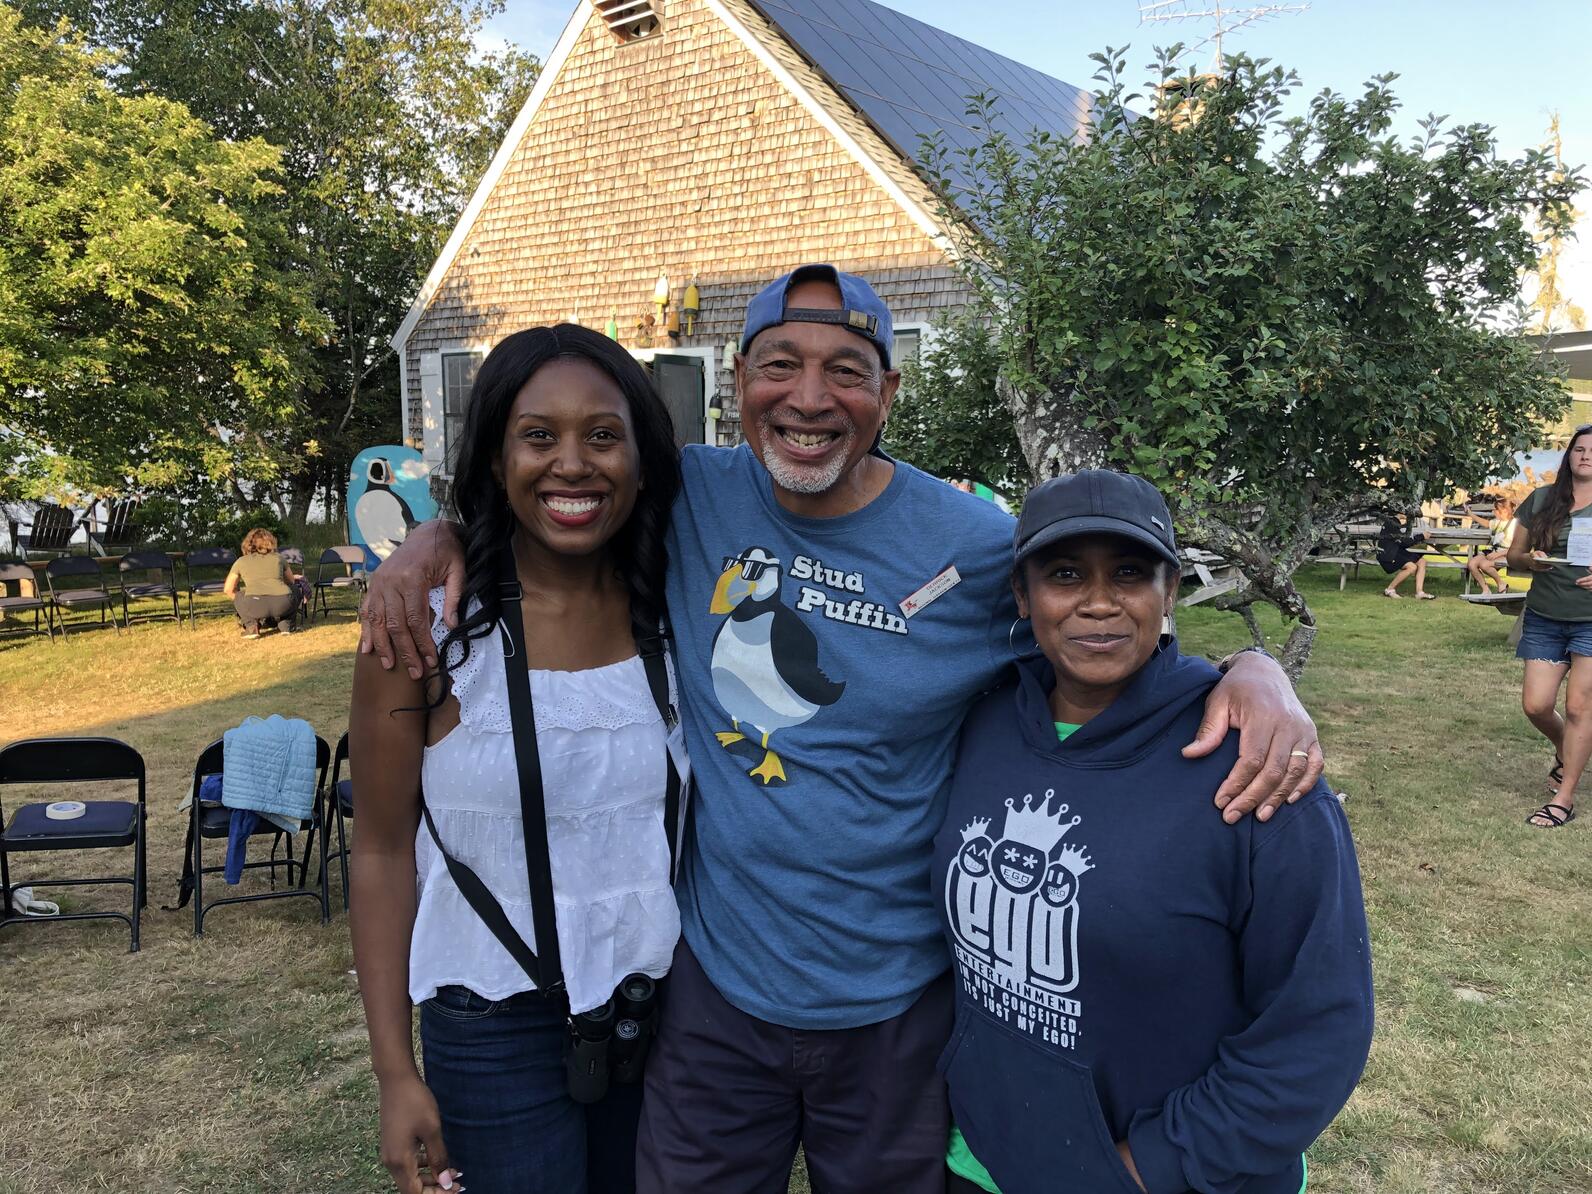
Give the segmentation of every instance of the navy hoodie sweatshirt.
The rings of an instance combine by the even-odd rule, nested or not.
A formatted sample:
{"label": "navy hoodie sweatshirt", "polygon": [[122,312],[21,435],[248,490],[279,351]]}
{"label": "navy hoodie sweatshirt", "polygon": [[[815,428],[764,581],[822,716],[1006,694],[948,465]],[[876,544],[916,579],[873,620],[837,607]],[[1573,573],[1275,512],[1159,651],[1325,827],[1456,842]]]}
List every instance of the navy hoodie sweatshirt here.
{"label": "navy hoodie sweatshirt", "polygon": [[1338,802],[1324,783],[1268,820],[1224,824],[1211,799],[1237,758],[1237,733],[1206,759],[1183,759],[1219,673],[1203,660],[1182,658],[1169,638],[1114,703],[1061,744],[1048,703],[1053,674],[1044,659],[1023,662],[1007,684],[981,700],[964,723],[945,826],[936,840],[933,879],[956,963],[956,1028],[941,1060],[957,1127],[1004,1194],[1102,1194],[1137,1190],[1113,1143],[1126,1138],[1148,1194],[1297,1194],[1304,1180],[1302,1153],[1345,1104],[1363,1068],[1372,1033],[1371,970],[1359,875],[1348,825]]}

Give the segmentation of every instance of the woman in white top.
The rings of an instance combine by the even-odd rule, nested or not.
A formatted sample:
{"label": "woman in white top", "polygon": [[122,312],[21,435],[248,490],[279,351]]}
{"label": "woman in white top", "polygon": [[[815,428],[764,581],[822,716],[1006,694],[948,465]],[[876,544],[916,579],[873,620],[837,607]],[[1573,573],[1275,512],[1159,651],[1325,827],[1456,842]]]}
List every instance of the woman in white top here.
{"label": "woman in white top", "polygon": [[[611,340],[583,327],[563,325],[514,333],[483,361],[466,414],[451,497],[467,541],[466,615],[451,632],[441,622],[441,589],[431,595],[440,673],[420,680],[382,669],[375,654],[357,657],[349,734],[359,820],[351,880],[353,944],[381,1098],[381,1156],[402,1194],[458,1190],[460,1177],[489,1194],[607,1194],[631,1190],[640,1085],[616,1085],[596,1104],[575,1103],[567,1093],[564,1060],[569,1018],[604,1003],[627,974],[665,975],[679,932],[664,819],[667,729],[651,693],[632,627],[658,627],[663,620],[664,529],[680,480],[671,420],[641,367]],[[529,667],[565,993],[545,996],[465,900],[421,817],[421,790],[443,848],[479,875],[528,947],[536,945],[505,666]],[[498,571],[509,547],[523,594],[519,610],[500,610]],[[527,659],[506,659],[499,616],[523,619]],[[425,1078],[417,1072],[411,1042],[411,1011],[420,1004]]]}

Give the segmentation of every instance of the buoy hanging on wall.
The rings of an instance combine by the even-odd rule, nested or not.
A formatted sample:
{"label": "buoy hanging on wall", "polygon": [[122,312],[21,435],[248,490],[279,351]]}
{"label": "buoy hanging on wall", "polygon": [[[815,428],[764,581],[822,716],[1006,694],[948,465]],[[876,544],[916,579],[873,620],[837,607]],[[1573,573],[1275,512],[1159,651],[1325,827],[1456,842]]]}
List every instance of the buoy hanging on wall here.
{"label": "buoy hanging on wall", "polygon": [[684,311],[687,337],[694,334],[694,322],[700,310],[700,293],[694,279],[688,286],[685,292],[682,306]]}

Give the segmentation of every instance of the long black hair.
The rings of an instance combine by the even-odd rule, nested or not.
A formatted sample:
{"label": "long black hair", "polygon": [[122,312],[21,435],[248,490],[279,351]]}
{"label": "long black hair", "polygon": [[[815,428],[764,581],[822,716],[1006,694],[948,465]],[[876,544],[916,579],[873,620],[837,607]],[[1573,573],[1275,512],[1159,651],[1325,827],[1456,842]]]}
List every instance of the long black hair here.
{"label": "long black hair", "polygon": [[1567,446],[1546,500],[1539,505],[1528,524],[1529,536],[1528,546],[1532,550],[1552,551],[1560,529],[1574,508],[1574,481],[1570,466],[1571,456],[1577,440],[1592,433],[1592,423],[1576,427]]}
{"label": "long black hair", "polygon": [[636,439],[642,483],[631,515],[609,545],[618,573],[630,592],[632,618],[639,635],[666,633],[664,583],[667,560],[665,537],[671,508],[682,483],[672,420],[644,367],[611,339],[586,327],[564,323],[526,329],[505,337],[484,359],[472,387],[459,445],[449,500],[462,525],[466,574],[461,621],[444,639],[437,654],[443,676],[450,670],[448,656],[454,643],[463,649],[457,665],[467,658],[472,640],[490,635],[501,613],[498,588],[500,566],[519,524],[493,468],[501,453],[509,415],[519,392],[539,369],[560,357],[587,361],[611,377],[624,395]]}

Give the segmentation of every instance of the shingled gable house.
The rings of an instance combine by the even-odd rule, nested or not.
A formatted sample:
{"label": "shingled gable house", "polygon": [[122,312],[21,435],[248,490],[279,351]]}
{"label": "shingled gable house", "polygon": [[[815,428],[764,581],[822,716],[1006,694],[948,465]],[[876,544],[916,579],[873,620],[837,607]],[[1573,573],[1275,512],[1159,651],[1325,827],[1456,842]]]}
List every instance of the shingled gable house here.
{"label": "shingled gable house", "polygon": [[736,443],[740,437],[730,364],[747,298],[793,264],[824,259],[869,278],[896,313],[897,357],[910,358],[966,295],[947,259],[933,196],[912,162],[923,134],[941,130],[952,147],[973,142],[963,110],[971,93],[994,95],[1008,131],[1075,132],[1089,111],[1088,93],[868,0],[582,0],[392,342],[400,357],[404,434],[444,478],[476,367],[496,339],[522,327],[568,320],[609,332],[652,367],[683,442]]}

